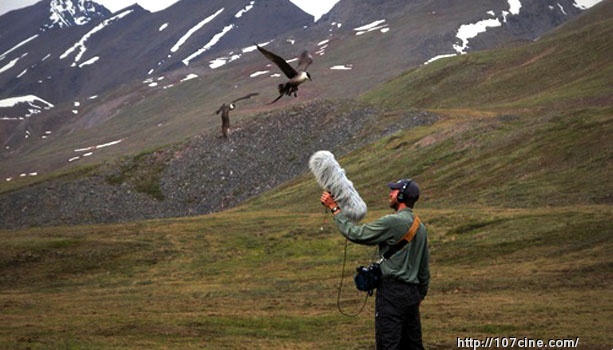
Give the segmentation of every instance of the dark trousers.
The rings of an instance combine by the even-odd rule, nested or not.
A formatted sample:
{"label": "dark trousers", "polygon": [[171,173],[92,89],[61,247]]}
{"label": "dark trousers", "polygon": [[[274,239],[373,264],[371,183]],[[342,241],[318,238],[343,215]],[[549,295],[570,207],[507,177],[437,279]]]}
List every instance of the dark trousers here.
{"label": "dark trousers", "polygon": [[381,284],[377,289],[375,308],[376,350],[402,350],[423,349],[419,305],[421,299],[417,285],[408,284],[394,279],[384,279]]}

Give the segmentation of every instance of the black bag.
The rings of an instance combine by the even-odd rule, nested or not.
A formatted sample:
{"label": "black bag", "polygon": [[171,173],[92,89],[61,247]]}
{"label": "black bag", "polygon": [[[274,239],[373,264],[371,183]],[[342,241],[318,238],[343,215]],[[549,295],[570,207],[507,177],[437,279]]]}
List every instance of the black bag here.
{"label": "black bag", "polygon": [[356,268],[356,273],[354,276],[354,282],[357,289],[361,291],[365,291],[372,295],[374,289],[375,289],[380,285],[382,276],[381,268],[379,263],[372,263],[366,267],[362,266]]}

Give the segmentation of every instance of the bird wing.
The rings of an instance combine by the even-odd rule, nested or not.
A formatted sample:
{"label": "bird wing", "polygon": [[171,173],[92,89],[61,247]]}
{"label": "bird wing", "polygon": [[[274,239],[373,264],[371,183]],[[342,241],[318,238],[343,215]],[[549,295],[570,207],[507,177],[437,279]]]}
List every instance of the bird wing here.
{"label": "bird wing", "polygon": [[278,66],[290,80],[298,74],[296,70],[292,67],[282,58],[273,53],[262,48],[256,44],[258,50],[266,57]]}
{"label": "bird wing", "polygon": [[248,99],[254,96],[259,95],[259,93],[251,93],[247,95],[236,99],[231,102],[231,103],[235,103],[236,102],[244,99]]}
{"label": "bird wing", "polygon": [[300,71],[306,71],[307,68],[313,63],[313,59],[309,52],[305,49],[301,54],[298,61],[297,70]]}

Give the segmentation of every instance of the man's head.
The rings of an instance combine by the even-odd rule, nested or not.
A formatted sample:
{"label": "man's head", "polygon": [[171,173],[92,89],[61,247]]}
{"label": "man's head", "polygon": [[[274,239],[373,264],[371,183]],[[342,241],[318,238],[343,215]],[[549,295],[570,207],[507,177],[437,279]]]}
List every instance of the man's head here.
{"label": "man's head", "polygon": [[402,202],[409,208],[413,208],[415,203],[419,199],[420,191],[417,183],[410,179],[402,179],[395,182],[388,183],[388,187],[390,188],[390,207],[394,209],[394,210],[398,210]]}

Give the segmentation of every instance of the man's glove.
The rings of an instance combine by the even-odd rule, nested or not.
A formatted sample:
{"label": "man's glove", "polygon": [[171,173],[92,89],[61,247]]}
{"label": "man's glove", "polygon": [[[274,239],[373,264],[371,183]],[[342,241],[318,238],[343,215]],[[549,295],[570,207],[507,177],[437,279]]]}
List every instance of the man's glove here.
{"label": "man's glove", "polygon": [[324,206],[331,210],[331,212],[335,214],[336,212],[340,211],[340,209],[337,204],[332,195],[328,191],[324,191],[321,196],[320,201]]}

